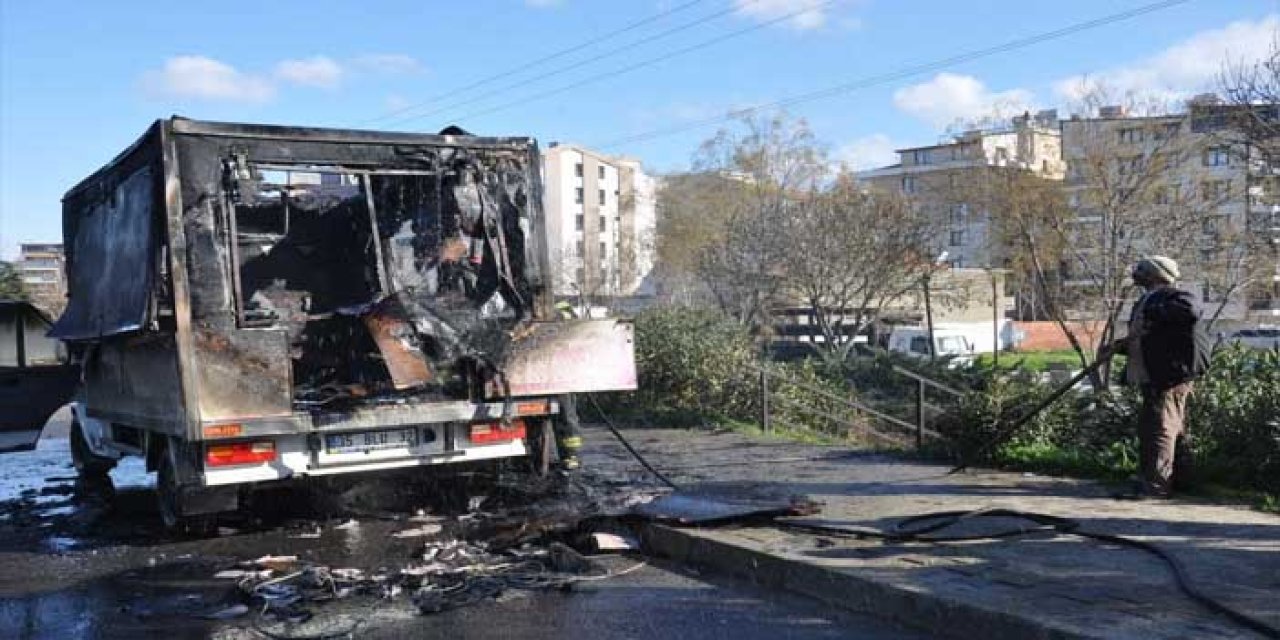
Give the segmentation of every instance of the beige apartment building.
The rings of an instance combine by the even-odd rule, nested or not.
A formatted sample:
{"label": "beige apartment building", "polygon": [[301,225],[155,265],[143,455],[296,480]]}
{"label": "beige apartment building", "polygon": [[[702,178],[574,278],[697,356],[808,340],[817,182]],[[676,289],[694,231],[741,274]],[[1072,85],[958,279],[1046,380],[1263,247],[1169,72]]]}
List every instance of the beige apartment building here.
{"label": "beige apartment building", "polygon": [[579,146],[553,143],[543,152],[544,199],[555,294],[588,305],[606,305],[608,299],[646,295],[648,286],[646,280],[653,268],[656,219],[656,180],[645,173],[638,160],[607,156]]}
{"label": "beige apartment building", "polygon": [[40,244],[21,244],[19,258],[15,265],[25,289],[30,295],[33,303],[42,310],[56,317],[66,305],[67,284],[65,274],[65,256],[62,244]]}
{"label": "beige apartment building", "polygon": [[898,149],[899,162],[893,165],[857,173],[858,179],[873,189],[902,193],[935,215],[939,231],[937,251],[952,268],[988,268],[1003,265],[1000,249],[991,239],[988,213],[967,200],[964,194],[974,192],[966,186],[992,167],[1028,171],[1047,179],[1061,180],[1065,169],[1061,159],[1060,136],[1056,111],[1049,110],[1013,118],[1007,127],[971,130],[935,145]]}
{"label": "beige apartment building", "polygon": [[1280,322],[1280,188],[1280,176],[1231,144],[1225,131],[1227,108],[1204,96],[1192,101],[1185,113],[1150,117],[1128,116],[1121,107],[1104,107],[1096,117],[1062,120],[1062,156],[1068,168],[1063,188],[1076,216],[1075,242],[1062,266],[1068,284],[1084,287],[1094,286],[1104,260],[1128,261],[1146,252],[1170,255],[1179,262],[1184,278],[1183,286],[1198,296],[1206,310],[1235,325]]}

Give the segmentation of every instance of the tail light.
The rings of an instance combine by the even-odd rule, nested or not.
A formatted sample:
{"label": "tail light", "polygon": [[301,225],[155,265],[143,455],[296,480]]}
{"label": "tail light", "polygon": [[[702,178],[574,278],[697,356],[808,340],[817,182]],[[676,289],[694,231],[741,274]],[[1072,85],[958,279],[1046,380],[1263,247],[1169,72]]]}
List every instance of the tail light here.
{"label": "tail light", "polygon": [[511,441],[526,438],[526,426],[522,420],[514,420],[505,429],[500,422],[471,424],[469,436],[471,442],[477,444],[488,444]]}
{"label": "tail light", "polygon": [[274,441],[257,441],[255,442],[210,445],[206,450],[206,465],[212,467],[261,463],[275,461],[277,454]]}

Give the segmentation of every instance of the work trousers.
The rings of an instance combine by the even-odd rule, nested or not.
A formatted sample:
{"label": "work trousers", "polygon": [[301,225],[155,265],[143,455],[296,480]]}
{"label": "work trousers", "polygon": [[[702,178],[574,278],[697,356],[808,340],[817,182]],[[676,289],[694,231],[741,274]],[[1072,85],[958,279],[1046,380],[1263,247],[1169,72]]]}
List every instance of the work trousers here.
{"label": "work trousers", "polygon": [[1176,459],[1180,440],[1186,440],[1185,419],[1187,400],[1193,389],[1193,383],[1189,381],[1161,391],[1147,385],[1142,388],[1143,402],[1139,418],[1140,458],[1140,471],[1145,488],[1148,492],[1159,495],[1168,495],[1173,489]]}
{"label": "work trousers", "polygon": [[561,408],[561,413],[553,422],[557,439],[558,451],[562,466],[568,469],[576,469],[579,465],[578,455],[582,445],[579,416],[578,417],[576,398],[573,394],[566,394],[559,397]]}

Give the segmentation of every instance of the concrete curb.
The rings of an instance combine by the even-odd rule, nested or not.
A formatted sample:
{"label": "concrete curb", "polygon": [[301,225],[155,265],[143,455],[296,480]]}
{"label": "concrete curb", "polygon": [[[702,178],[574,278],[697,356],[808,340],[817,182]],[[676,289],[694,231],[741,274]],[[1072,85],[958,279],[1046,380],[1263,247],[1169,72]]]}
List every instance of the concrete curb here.
{"label": "concrete curb", "polygon": [[841,570],[778,555],[743,544],[735,544],[700,534],[696,529],[683,529],[657,524],[647,524],[640,530],[645,551],[680,563],[708,569],[742,579],[767,588],[784,590],[821,601],[826,604],[861,614],[868,614],[942,637],[963,638],[1012,638],[1046,640],[1094,640],[1105,637],[1105,629],[1096,635],[995,609],[906,587],[858,574],[851,570]]}

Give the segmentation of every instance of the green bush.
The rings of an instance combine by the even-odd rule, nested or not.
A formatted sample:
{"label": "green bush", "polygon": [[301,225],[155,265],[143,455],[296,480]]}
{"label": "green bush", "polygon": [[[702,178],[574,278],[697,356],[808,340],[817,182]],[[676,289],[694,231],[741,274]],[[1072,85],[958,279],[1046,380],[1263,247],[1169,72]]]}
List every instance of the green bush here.
{"label": "green bush", "polygon": [[615,409],[644,414],[648,420],[683,426],[721,418],[744,420],[754,419],[758,410],[757,375],[752,368],[757,361],[755,345],[747,329],[731,319],[712,310],[677,307],[658,307],[641,312],[635,319],[635,353],[639,379],[639,390],[630,394],[619,394],[609,400]]}
{"label": "green bush", "polygon": [[1280,493],[1280,351],[1251,349],[1238,345],[1230,345],[1215,352],[1211,373],[1198,383],[1188,405],[1188,427],[1197,474],[1210,481]]}

